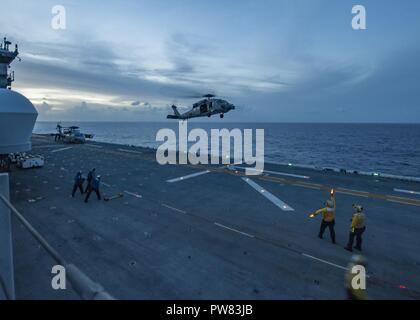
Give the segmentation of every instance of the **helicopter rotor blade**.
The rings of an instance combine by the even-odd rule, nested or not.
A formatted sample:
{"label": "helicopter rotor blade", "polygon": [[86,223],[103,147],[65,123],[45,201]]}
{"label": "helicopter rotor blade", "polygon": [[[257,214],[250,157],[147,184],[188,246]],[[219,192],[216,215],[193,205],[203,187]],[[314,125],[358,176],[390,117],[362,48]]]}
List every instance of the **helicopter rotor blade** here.
{"label": "helicopter rotor blade", "polygon": [[[200,93],[194,93],[190,95],[179,96],[181,97],[179,98],[192,99],[211,98],[218,96],[213,92],[214,93],[204,93],[206,94]],[[212,92],[211,90],[210,92]]]}

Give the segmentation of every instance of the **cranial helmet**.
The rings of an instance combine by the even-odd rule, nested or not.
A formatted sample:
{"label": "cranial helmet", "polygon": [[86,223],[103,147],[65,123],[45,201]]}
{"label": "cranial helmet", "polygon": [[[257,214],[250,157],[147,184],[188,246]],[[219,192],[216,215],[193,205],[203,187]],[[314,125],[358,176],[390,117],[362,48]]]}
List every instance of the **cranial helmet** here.
{"label": "cranial helmet", "polygon": [[362,255],[353,255],[351,258],[351,263],[353,263],[355,265],[361,265],[365,266],[367,263],[366,257],[365,259]]}
{"label": "cranial helmet", "polygon": [[360,205],[353,204],[352,206],[355,212],[359,213],[363,211],[363,207]]}

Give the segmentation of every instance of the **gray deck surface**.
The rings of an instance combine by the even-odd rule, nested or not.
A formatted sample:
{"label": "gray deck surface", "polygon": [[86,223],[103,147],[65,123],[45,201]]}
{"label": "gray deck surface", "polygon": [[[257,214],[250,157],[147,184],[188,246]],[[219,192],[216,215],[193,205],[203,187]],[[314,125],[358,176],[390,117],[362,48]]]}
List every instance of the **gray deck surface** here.
{"label": "gray deck surface", "polygon": [[[420,196],[395,192],[393,188],[420,191],[420,184],[382,178],[318,171],[266,164],[265,170],[309,176],[305,179],[271,174],[261,177],[249,177],[254,182],[295,210],[283,211],[243,180],[243,174],[213,166],[162,166],[157,164],[154,150],[99,143],[80,145],[55,144],[52,137],[33,136],[33,154],[43,154],[47,160],[44,169],[14,170],[11,174],[11,201],[22,213],[67,260],[76,265],[118,299],[344,299],[344,270],[352,254],[344,250],[348,235],[353,203],[360,203],[366,208],[367,230],[364,236],[364,254],[368,261],[368,293],[371,299],[411,299],[420,296]],[[51,270],[54,262],[17,220],[13,218],[13,229],[16,293],[18,299],[78,299],[70,286],[65,292],[51,289]],[[74,174],[80,169],[86,174],[91,167],[96,167],[103,180],[102,193],[111,196],[123,191],[125,197],[107,202],[97,200],[93,193],[88,204],[84,203],[80,194],[70,198]],[[330,187],[349,189],[337,192],[336,246],[330,242],[328,229],[323,240],[317,238],[321,218],[309,219],[307,214],[323,206]],[[210,173],[172,183],[166,181],[206,170]],[[123,150],[133,150],[140,153],[130,153]],[[67,147],[71,149],[52,152]],[[407,198],[412,201],[387,196]]]}

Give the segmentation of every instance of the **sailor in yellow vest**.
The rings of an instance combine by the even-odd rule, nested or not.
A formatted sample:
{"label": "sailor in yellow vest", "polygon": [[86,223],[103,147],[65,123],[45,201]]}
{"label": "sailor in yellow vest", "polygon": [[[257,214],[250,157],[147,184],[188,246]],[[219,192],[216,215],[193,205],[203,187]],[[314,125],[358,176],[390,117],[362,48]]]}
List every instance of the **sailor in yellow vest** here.
{"label": "sailor in yellow vest", "polygon": [[363,208],[362,206],[353,204],[353,209],[354,211],[353,216],[351,222],[351,228],[349,236],[349,240],[347,246],[344,248],[349,251],[353,251],[353,245],[354,239],[356,236],[356,244],[354,248],[360,251],[362,251],[362,236],[366,229],[365,222],[365,216],[363,212]]}
{"label": "sailor in yellow vest", "polygon": [[366,271],[365,269],[367,264],[365,258],[360,255],[353,255],[349,264],[347,270],[345,274],[345,287],[348,300],[368,300],[366,289]]}
{"label": "sailor in yellow vest", "polygon": [[322,214],[322,220],[318,237],[322,239],[326,228],[328,227],[330,232],[331,239],[334,244],[336,243],[334,225],[335,227],[335,221],[336,203],[334,194],[334,190],[332,188],[330,195],[330,199],[326,201],[326,207],[323,208],[318,210],[314,213],[311,214],[310,217],[313,218],[320,214]]}

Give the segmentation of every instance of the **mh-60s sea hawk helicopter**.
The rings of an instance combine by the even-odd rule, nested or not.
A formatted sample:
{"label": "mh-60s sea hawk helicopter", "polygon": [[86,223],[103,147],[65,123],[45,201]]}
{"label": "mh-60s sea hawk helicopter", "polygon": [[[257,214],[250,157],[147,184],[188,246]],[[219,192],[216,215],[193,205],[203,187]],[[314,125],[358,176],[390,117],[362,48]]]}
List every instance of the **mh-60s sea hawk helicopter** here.
{"label": "mh-60s sea hawk helicopter", "polygon": [[206,98],[195,103],[194,102],[192,109],[182,114],[181,115],[175,105],[171,106],[174,111],[174,115],[168,115],[167,118],[170,119],[175,119],[184,120],[192,118],[201,117],[210,117],[216,114],[220,114],[220,118],[224,118],[224,114],[230,111],[235,109],[235,106],[225,100],[219,99],[215,99],[216,96],[212,94],[208,94],[201,97]]}

